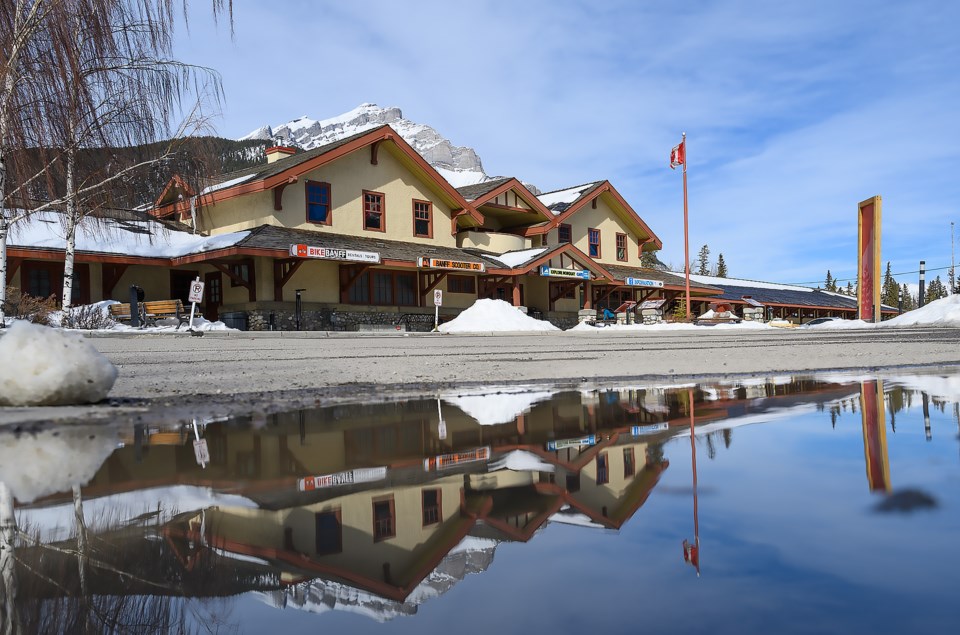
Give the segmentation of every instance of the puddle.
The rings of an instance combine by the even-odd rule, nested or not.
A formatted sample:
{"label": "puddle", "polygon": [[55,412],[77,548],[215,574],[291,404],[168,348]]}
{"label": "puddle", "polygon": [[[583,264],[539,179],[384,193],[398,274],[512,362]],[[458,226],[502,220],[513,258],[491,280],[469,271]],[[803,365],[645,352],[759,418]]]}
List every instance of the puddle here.
{"label": "puddle", "polygon": [[634,631],[642,625],[672,632],[846,632],[871,628],[899,632],[955,629],[958,621],[952,595],[959,558],[950,547],[960,528],[960,373],[880,377],[837,375],[668,386],[626,385],[597,390],[455,391],[412,401],[334,406],[256,417],[199,421],[187,426],[68,426],[28,434],[0,429],[0,620],[25,632],[223,630],[247,632],[343,629],[349,632],[525,632]]}

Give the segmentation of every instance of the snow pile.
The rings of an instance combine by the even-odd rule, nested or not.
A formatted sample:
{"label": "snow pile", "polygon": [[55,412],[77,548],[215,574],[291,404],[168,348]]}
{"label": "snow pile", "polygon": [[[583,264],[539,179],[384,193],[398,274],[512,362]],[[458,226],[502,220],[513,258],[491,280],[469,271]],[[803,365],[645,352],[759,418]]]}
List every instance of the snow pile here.
{"label": "snow pile", "polygon": [[43,406],[94,403],[105,398],[116,380],[118,371],[104,356],[78,334],[65,332],[17,320],[0,339],[0,360],[4,361],[0,369],[0,406]]}
{"label": "snow pile", "polygon": [[553,472],[556,467],[545,462],[537,455],[527,451],[521,450],[515,450],[508,453],[495,461],[490,463],[488,468],[490,472],[506,469],[514,471],[534,471]]}
{"label": "snow pile", "polygon": [[533,332],[560,331],[557,327],[549,322],[532,318],[528,316],[515,307],[502,300],[486,299],[480,299],[453,320],[439,326],[439,332],[453,334],[495,332],[511,332],[526,331]]}
{"label": "snow pile", "polygon": [[[156,325],[142,328],[133,327],[128,324],[118,324],[108,330],[125,332],[146,333],[170,333],[179,332],[184,333],[190,329],[186,324],[181,325],[176,318],[164,318],[157,321]],[[193,320],[193,330],[198,331],[221,331],[238,330],[227,326],[221,321],[209,321],[202,317],[195,317]]]}
{"label": "snow pile", "polygon": [[0,433],[0,481],[6,484],[19,502],[25,504],[44,496],[69,490],[76,485],[85,485],[119,444],[119,437],[115,428],[101,426],[71,426],[29,434]]}
{"label": "snow pile", "polygon": [[474,419],[481,425],[495,425],[514,422],[519,415],[527,413],[537,403],[548,399],[554,394],[550,392],[519,392],[517,393],[505,393],[470,395],[460,395],[452,397],[444,397],[444,401],[458,407],[465,413]]}
{"label": "snow pile", "polygon": [[945,326],[960,326],[960,295],[952,295],[929,303],[922,307],[881,323],[884,326],[907,326],[922,325]]}
{"label": "snow pile", "polygon": [[586,334],[601,333],[612,331],[628,331],[644,333],[652,333],[660,331],[695,330],[703,332],[707,329],[713,330],[740,329],[771,329],[770,325],[764,323],[749,321],[743,321],[739,323],[723,323],[707,326],[681,322],[644,325],[645,324],[615,324],[603,326],[598,326],[583,322],[567,330],[567,332],[586,333]]}

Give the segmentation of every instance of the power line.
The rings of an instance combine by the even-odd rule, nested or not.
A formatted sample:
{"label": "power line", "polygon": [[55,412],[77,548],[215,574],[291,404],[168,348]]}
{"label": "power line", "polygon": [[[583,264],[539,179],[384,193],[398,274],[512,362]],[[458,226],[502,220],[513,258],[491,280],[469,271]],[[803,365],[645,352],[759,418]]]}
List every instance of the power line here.
{"label": "power line", "polygon": [[[816,280],[814,281],[802,282],[780,283],[783,284],[795,285],[799,286],[824,283],[824,280]],[[918,270],[893,273],[891,275],[895,277],[912,274],[919,274],[920,270]],[[952,268],[949,266],[942,266],[944,267],[930,268],[926,268],[925,272],[948,270]],[[833,281],[836,282],[858,281],[857,276],[852,278],[834,278]]]}

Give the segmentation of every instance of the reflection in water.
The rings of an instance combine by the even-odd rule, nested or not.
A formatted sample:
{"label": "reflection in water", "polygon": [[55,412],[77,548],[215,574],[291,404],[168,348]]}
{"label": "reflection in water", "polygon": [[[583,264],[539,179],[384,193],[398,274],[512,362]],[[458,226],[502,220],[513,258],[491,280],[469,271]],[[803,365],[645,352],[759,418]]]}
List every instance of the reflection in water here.
{"label": "reflection in water", "polygon": [[[3,588],[2,620],[6,631],[195,630],[242,625],[235,613],[255,599],[263,605],[318,613],[343,609],[381,621],[416,613],[420,603],[443,595],[470,574],[487,571],[500,544],[527,543],[552,523],[619,532],[645,505],[670,464],[665,455],[671,440],[689,437],[693,492],[694,539],[682,541],[684,558],[701,574],[697,443],[706,443],[708,460],[731,448],[737,426],[790,419],[802,412],[822,412],[834,427],[845,412],[860,413],[867,478],[871,491],[891,492],[885,413],[889,409],[892,429],[898,414],[909,410],[914,391],[902,380],[885,393],[882,382],[831,378],[674,387],[638,387],[592,391],[450,395],[401,403],[342,405],[245,420],[200,422],[187,427],[113,427],[22,435],[0,430],[0,566]],[[890,509],[934,508],[937,501],[923,492],[904,490],[883,499]],[[721,570],[711,542],[711,578]],[[943,412],[948,399],[936,397],[932,403]],[[11,457],[33,457],[29,467]]]}

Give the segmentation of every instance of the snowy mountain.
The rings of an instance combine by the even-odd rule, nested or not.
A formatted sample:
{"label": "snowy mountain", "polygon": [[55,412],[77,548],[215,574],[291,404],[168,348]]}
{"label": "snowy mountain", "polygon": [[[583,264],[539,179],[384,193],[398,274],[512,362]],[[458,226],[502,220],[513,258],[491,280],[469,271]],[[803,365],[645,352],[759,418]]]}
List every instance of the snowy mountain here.
{"label": "snowy mountain", "polygon": [[367,102],[346,113],[325,120],[314,120],[306,116],[275,126],[263,126],[243,137],[238,141],[255,140],[273,140],[298,146],[304,149],[310,149],[333,142],[345,137],[386,124],[394,129],[455,187],[479,183],[492,179],[484,171],[479,157],[473,149],[454,145],[431,127],[405,119],[400,109],[395,107],[383,108]]}

